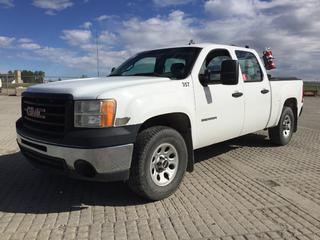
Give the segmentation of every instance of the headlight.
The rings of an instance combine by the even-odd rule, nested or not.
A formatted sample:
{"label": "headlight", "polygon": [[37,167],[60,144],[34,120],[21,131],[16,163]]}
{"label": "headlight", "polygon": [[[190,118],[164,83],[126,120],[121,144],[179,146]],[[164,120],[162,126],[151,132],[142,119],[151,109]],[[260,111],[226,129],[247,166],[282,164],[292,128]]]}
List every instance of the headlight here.
{"label": "headlight", "polygon": [[75,101],[74,108],[74,127],[93,128],[98,128],[109,127],[113,126],[116,110],[116,101],[112,99],[104,100]]}

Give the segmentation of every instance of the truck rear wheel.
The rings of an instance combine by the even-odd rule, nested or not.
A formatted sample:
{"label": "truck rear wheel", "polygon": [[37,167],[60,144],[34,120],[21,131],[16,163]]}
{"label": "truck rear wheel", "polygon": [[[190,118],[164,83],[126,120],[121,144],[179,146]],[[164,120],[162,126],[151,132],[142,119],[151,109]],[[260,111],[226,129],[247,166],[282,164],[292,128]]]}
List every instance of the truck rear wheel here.
{"label": "truck rear wheel", "polygon": [[280,120],[277,126],[272,128],[268,129],[270,140],[275,144],[282,146],[287,145],[290,141],[291,140],[294,128],[294,115],[292,109],[289,107],[284,107]]}
{"label": "truck rear wheel", "polygon": [[156,126],[144,130],[138,135],[134,150],[128,185],[134,192],[143,197],[152,200],[159,200],[167,197],[176,191],[182,181],[187,165],[188,154],[185,142],[182,136],[174,129],[162,126]]}

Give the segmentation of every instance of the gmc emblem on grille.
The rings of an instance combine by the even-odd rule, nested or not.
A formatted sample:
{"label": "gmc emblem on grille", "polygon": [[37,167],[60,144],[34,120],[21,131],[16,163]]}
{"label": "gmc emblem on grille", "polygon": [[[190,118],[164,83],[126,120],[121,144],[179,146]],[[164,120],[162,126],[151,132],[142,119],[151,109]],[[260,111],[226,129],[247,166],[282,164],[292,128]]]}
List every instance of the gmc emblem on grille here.
{"label": "gmc emblem on grille", "polygon": [[45,113],[46,111],[46,109],[44,108],[38,108],[30,106],[29,105],[26,109],[26,112],[27,116],[35,118],[43,119],[47,118],[43,115],[41,115],[41,113]]}

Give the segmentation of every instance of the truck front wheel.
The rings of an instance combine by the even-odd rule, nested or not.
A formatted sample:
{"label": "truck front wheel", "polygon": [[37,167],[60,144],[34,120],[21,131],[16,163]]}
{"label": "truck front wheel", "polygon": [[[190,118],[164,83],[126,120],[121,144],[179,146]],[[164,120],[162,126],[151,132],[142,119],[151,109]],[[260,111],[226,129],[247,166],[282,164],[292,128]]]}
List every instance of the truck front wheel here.
{"label": "truck front wheel", "polygon": [[270,140],[274,143],[281,146],[287,145],[290,141],[293,133],[294,127],[294,115],[292,109],[289,107],[284,107],[280,120],[277,126],[272,128],[268,129]]}
{"label": "truck front wheel", "polygon": [[174,129],[162,126],[157,126],[146,129],[139,133],[135,144],[128,185],[134,192],[143,197],[152,200],[159,200],[167,197],[176,191],[182,181],[187,165],[188,154],[185,142],[182,136]]}

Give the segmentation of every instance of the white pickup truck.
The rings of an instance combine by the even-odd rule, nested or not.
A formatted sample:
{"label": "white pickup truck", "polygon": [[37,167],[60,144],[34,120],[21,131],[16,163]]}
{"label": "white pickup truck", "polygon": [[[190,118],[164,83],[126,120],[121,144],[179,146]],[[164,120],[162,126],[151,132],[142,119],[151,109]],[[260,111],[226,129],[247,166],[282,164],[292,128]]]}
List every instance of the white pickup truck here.
{"label": "white pickup truck", "polygon": [[37,167],[75,177],[100,181],[126,181],[132,190],[143,197],[153,200],[157,200],[167,197],[177,189],[186,171],[192,171],[194,163],[193,150],[260,130],[268,129],[271,141],[278,145],[288,145],[293,133],[297,130],[298,118],[301,113],[303,104],[303,81],[291,79],[284,80],[269,79],[259,55],[252,49],[233,46],[210,44],[198,44],[143,52],[129,59],[113,71],[108,77],[71,80],[38,85],[29,87],[22,97],[22,116],[16,123],[17,141],[24,156]]}

